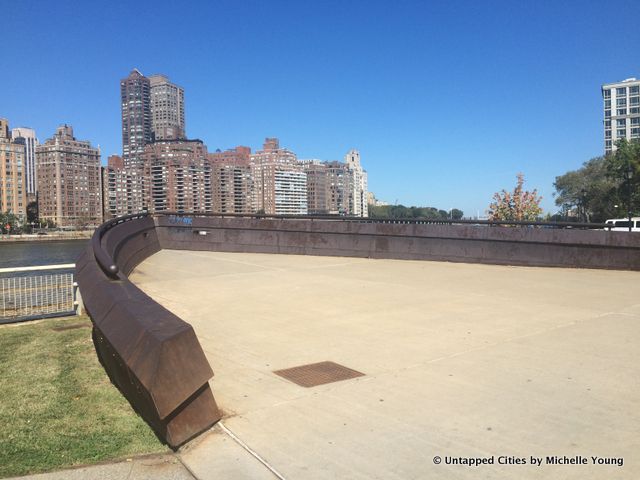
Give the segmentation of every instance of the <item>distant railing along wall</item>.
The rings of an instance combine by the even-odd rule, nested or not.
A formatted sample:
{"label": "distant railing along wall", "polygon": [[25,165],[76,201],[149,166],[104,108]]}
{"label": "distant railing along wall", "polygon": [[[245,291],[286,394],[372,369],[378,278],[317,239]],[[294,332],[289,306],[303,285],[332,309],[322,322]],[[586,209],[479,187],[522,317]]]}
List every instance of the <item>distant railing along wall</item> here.
{"label": "distant railing along wall", "polygon": [[[12,268],[0,268],[0,324],[20,322],[34,319],[74,315],[79,312],[78,287],[74,280],[74,272],[75,264],[60,264],[56,265],[35,266]],[[40,272],[53,272],[43,274]]]}

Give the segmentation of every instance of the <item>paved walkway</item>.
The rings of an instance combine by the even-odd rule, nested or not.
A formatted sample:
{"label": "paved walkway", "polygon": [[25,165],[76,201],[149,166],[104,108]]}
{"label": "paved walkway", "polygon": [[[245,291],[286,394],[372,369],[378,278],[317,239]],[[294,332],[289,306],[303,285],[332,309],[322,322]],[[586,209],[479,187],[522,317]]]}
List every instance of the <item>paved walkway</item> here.
{"label": "paved walkway", "polygon": [[[379,479],[583,479],[640,478],[640,274],[635,272],[491,266],[432,262],[174,251],[162,251],[145,261],[132,275],[132,280],[162,304],[193,325],[214,370],[213,391],[225,414],[224,423],[179,454],[196,478]],[[273,371],[328,360],[362,372],[366,376],[305,389],[277,375]],[[477,458],[491,463],[478,466],[455,464]],[[532,466],[532,456],[542,460],[542,466]],[[548,464],[555,460],[578,463],[563,465]]]}
{"label": "paved walkway", "polygon": [[175,455],[151,455],[153,456],[138,457],[115,463],[108,463],[84,467],[22,477],[15,477],[24,480],[118,480],[122,479],[135,480],[194,480],[193,476]]}
{"label": "paved walkway", "polygon": [[[200,252],[162,251],[144,262],[131,278],[153,297],[193,325],[217,376],[212,380],[213,392],[226,415],[224,426],[284,478],[506,478],[640,478],[640,416],[637,412],[640,401],[640,349],[640,275],[634,272],[489,266],[430,262]],[[330,360],[367,374],[356,379],[304,389],[274,374],[274,370]],[[206,440],[182,457],[198,478],[217,478],[209,463],[223,463],[225,456]],[[447,464],[448,459],[493,457],[494,464],[473,467]],[[547,457],[586,457],[587,465],[546,465]],[[623,459],[623,466],[593,465],[591,457]],[[500,455],[508,462],[528,461],[525,465],[498,465]],[[531,455],[543,459],[543,466],[531,466]],[[444,463],[433,463],[437,455]]]}

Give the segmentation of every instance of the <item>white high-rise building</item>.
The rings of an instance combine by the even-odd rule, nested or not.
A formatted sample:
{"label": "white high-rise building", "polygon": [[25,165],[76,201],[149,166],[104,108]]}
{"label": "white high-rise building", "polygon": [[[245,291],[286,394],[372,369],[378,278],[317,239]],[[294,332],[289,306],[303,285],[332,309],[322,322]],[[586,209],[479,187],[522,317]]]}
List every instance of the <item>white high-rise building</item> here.
{"label": "white high-rise building", "polygon": [[152,130],[155,141],[166,140],[186,139],[185,130],[184,95],[184,88],[170,82],[166,75],[153,75],[148,77],[150,84],[150,105]]}
{"label": "white high-rise building", "polygon": [[368,203],[367,180],[367,172],[363,170],[360,161],[360,154],[358,150],[352,149],[344,157],[345,162],[351,171],[353,176],[350,199],[352,203],[350,210],[353,216],[364,217],[368,217]]}
{"label": "white high-rise building", "polygon": [[304,171],[295,171],[287,169],[276,168],[274,172],[275,213],[279,215],[305,215],[308,213],[307,192],[307,177]]}
{"label": "white high-rise building", "polygon": [[35,195],[37,191],[37,183],[35,165],[35,155],[36,147],[39,143],[34,129],[22,127],[11,129],[11,138],[15,141],[20,138],[24,139],[25,151],[25,161],[24,170],[26,186],[26,191],[27,195]]}
{"label": "white high-rise building", "polygon": [[616,150],[616,141],[623,138],[628,140],[635,139],[640,139],[640,80],[633,78],[629,78],[620,82],[607,84],[603,85],[601,89],[604,103],[604,128],[605,154]]}

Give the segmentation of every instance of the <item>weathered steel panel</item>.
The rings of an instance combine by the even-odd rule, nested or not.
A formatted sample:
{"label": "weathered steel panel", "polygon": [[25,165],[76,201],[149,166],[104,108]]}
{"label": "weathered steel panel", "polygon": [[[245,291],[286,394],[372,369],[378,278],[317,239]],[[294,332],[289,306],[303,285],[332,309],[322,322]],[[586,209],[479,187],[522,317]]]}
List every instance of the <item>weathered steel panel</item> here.
{"label": "weathered steel panel", "polygon": [[160,249],[152,219],[140,218],[112,226],[99,244],[109,251],[104,258],[118,266],[118,274],[111,278],[99,264],[94,253],[95,242],[86,249],[77,261],[76,274],[85,305],[94,325],[94,341],[98,355],[110,378],[132,405],[162,439],[175,448],[208,428],[220,419],[220,414],[208,384],[213,373],[191,326],[150,298],[129,281],[126,276],[139,262]]}

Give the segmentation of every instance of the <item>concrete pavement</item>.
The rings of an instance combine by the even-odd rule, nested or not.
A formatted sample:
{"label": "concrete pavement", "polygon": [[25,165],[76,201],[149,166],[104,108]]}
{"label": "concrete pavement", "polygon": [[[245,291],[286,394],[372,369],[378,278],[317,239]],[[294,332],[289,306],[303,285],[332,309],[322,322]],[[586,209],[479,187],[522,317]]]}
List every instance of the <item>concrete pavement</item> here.
{"label": "concrete pavement", "polygon": [[[180,454],[183,461],[198,478],[285,478],[289,479],[530,478],[640,478],[640,414],[640,353],[640,276],[637,272],[517,267],[325,257],[173,251],[164,250],[146,260],[131,274],[132,281],[194,327],[214,371],[213,392],[225,414],[223,431],[213,431]],[[305,389],[276,375],[272,371],[327,360],[366,373],[364,377]]]}
{"label": "concrete pavement", "polygon": [[101,464],[21,477],[14,477],[23,480],[117,480],[121,479],[134,480],[194,480],[193,476],[175,455],[165,454],[167,455],[154,455],[135,457],[113,463],[105,463]]}

